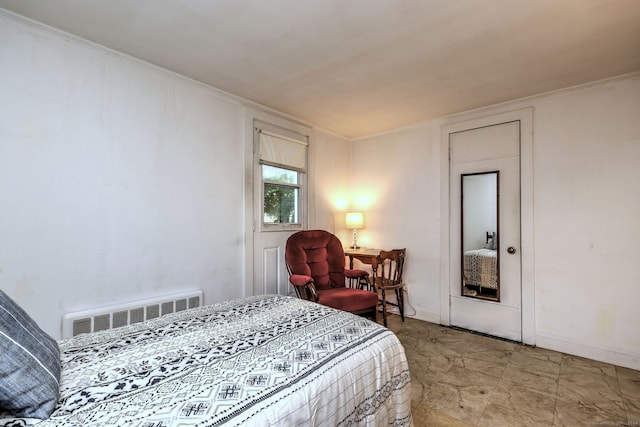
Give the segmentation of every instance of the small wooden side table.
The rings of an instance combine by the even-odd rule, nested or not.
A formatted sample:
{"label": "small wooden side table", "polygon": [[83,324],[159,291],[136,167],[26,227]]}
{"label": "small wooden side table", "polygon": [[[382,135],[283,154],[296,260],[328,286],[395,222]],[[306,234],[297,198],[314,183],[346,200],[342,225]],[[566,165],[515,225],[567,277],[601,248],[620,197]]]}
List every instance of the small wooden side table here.
{"label": "small wooden side table", "polygon": [[348,247],[344,249],[345,256],[349,256],[349,268],[353,270],[353,259],[355,258],[364,263],[371,265],[372,263],[372,257],[378,257],[380,250],[371,248],[361,248],[355,249]]}
{"label": "small wooden side table", "polygon": [[[375,290],[375,281],[376,269],[374,265],[374,259],[378,259],[380,251],[379,249],[367,248],[361,248],[355,249],[347,247],[348,248],[344,248],[345,256],[349,256],[349,268],[353,270],[353,262],[354,258],[360,261],[365,264],[372,265],[372,272],[371,281],[366,282],[366,287],[371,290]],[[362,289],[365,285],[364,281],[358,285]],[[351,283],[350,286],[354,286]]]}

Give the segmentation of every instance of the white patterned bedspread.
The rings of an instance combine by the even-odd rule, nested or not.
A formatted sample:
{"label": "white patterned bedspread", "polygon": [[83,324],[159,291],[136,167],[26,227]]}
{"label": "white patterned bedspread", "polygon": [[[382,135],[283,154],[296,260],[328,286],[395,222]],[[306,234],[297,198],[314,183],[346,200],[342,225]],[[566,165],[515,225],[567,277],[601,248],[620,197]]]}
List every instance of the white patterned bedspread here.
{"label": "white patterned bedspread", "polygon": [[410,409],[410,376],[403,347],[391,331],[364,318],[298,299],[280,296],[258,296],[190,310],[122,328],[74,337],[60,342],[62,362],[61,396],[57,407],[49,420],[27,420],[38,427],[55,426],[143,426],[147,427],[240,425],[265,426],[330,426],[375,425],[404,426],[413,424]]}

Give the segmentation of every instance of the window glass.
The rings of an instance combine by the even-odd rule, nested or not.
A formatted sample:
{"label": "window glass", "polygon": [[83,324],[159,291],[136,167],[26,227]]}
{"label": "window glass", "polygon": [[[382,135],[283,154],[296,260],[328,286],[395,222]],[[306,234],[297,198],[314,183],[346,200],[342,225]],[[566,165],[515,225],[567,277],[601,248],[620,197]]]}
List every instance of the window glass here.
{"label": "window glass", "polygon": [[293,184],[298,184],[298,172],[296,171],[280,168],[267,165],[263,165],[263,180],[267,181],[278,182]]}
{"label": "window glass", "polygon": [[263,195],[263,224],[267,225],[271,224],[286,225],[300,225],[300,221],[301,173],[296,171],[266,165],[262,165]]}

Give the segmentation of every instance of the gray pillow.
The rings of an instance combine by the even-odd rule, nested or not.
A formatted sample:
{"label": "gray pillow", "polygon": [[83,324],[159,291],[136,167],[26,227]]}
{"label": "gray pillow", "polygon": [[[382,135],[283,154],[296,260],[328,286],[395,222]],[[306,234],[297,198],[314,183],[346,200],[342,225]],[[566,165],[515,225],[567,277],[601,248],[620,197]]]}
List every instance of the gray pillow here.
{"label": "gray pillow", "polygon": [[14,417],[36,418],[45,419],[49,417],[53,411],[57,402],[59,393],[60,365],[59,349],[55,340],[39,328],[26,312],[0,289],[0,412],[5,412]]}

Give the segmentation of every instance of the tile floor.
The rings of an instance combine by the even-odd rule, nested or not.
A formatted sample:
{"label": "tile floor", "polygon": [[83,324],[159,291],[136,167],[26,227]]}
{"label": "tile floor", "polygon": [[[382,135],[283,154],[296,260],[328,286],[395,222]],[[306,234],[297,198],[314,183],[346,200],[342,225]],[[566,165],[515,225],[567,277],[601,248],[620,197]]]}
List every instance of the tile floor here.
{"label": "tile floor", "polygon": [[557,352],[517,344],[453,329],[409,318],[403,324],[397,315],[389,317],[389,328],[395,332],[405,348],[412,378],[412,410],[415,426],[640,426],[640,371],[630,369]]}

